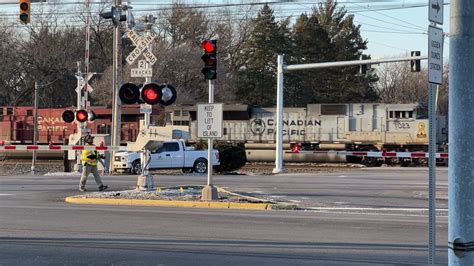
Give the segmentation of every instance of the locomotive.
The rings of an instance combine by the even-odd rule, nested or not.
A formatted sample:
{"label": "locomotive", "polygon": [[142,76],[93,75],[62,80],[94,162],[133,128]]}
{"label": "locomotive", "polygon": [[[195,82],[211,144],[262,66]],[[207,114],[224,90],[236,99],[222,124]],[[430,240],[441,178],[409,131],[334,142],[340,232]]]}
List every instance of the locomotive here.
{"label": "locomotive", "polygon": [[[305,107],[299,108],[283,108],[283,137],[284,149],[288,151],[297,146],[299,150],[348,150],[371,151],[405,151],[409,152],[428,151],[428,127],[427,110],[418,104],[352,103],[342,104],[309,104]],[[244,105],[224,105],[223,137],[215,141],[222,142],[236,142],[245,144],[248,161],[273,161],[275,157],[276,115],[276,108],[269,108]],[[189,142],[195,142],[204,141],[197,137],[196,107],[192,105],[178,105],[167,108],[166,112],[168,121],[182,137],[186,136]],[[319,154],[310,155],[306,154],[295,155],[286,153],[284,157],[285,161],[307,162],[330,161],[339,162],[347,159],[339,155],[332,158]],[[446,116],[437,116],[436,121],[437,136],[436,143],[441,144],[446,143],[447,137]]]}

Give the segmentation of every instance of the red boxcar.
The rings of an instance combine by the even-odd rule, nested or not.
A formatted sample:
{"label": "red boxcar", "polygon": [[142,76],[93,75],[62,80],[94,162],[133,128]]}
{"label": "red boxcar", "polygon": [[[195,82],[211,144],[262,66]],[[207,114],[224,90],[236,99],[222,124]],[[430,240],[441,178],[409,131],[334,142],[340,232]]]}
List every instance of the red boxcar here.
{"label": "red boxcar", "polygon": [[[33,142],[34,122],[34,108],[31,106],[23,106],[19,107],[0,107],[0,139],[7,143],[22,144],[29,144]],[[76,123],[67,123],[62,120],[62,113],[66,110],[75,110],[75,107],[68,108],[38,108],[38,144],[46,144],[52,142],[56,144],[65,144],[70,134],[76,133],[77,127]],[[139,113],[140,109],[140,105],[122,105],[121,138],[121,144],[131,141],[135,141],[138,133],[139,120],[143,118],[143,115]],[[112,109],[104,107],[91,107],[91,110],[95,113],[97,117],[95,121],[87,123],[87,128],[91,129],[92,134],[111,134]],[[152,121],[158,121],[162,120],[163,109],[158,106],[153,106]]]}

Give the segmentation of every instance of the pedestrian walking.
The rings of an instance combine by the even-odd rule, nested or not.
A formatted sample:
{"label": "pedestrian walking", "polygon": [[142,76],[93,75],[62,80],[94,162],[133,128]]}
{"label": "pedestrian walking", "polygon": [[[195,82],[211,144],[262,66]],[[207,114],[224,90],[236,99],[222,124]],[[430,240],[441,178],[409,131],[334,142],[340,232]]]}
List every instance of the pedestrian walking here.
{"label": "pedestrian walking", "polygon": [[[93,174],[96,182],[99,187],[99,191],[105,190],[108,186],[104,185],[98,172],[97,165],[99,159],[100,161],[99,153],[95,150],[83,150],[81,158],[83,166],[83,168],[79,186],[79,191],[86,191],[85,185],[87,181],[88,176],[91,172]],[[90,135],[86,135],[84,138],[84,143],[85,141],[87,147],[93,145],[94,137]]]}

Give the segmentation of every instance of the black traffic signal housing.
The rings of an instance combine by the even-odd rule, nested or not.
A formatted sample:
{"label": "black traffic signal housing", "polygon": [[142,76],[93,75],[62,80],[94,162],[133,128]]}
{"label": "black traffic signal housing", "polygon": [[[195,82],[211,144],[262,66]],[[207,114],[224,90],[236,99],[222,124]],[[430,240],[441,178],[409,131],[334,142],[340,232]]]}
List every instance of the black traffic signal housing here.
{"label": "black traffic signal housing", "polygon": [[97,118],[96,114],[92,111],[87,111],[82,109],[75,111],[67,110],[63,112],[62,117],[63,121],[67,123],[71,123],[75,120],[82,123],[89,121],[89,122],[93,122]]}
{"label": "black traffic signal housing", "polygon": [[201,47],[204,51],[204,53],[201,57],[204,63],[204,68],[200,71],[204,74],[204,78],[208,80],[213,80],[217,78],[217,40],[205,40],[201,43]]}
{"label": "black traffic signal housing", "polygon": [[151,105],[160,104],[166,106],[173,104],[177,97],[177,93],[174,87],[168,84],[159,85],[155,83],[138,84],[130,83],[126,83],[121,86],[119,92],[119,96],[123,104],[127,104],[146,103]]}
{"label": "black traffic signal housing", "polygon": [[[411,68],[411,72],[420,72],[421,70],[421,64],[419,59],[415,60],[411,60],[410,62]],[[421,54],[421,52],[419,51],[411,51],[411,57],[420,56]]]}
{"label": "black traffic signal housing", "polygon": [[19,0],[19,19],[21,24],[26,25],[29,23],[30,23],[30,16],[31,4],[31,0]]}

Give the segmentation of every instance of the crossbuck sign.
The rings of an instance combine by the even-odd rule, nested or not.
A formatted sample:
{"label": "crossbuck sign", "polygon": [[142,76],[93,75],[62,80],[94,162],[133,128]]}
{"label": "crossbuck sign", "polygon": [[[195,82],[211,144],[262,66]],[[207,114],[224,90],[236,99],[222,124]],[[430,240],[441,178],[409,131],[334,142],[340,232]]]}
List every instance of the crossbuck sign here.
{"label": "crossbuck sign", "polygon": [[147,50],[147,46],[156,38],[156,34],[152,33],[154,32],[149,32],[147,36],[141,37],[136,31],[132,30],[130,30],[127,35],[130,40],[135,44],[136,48],[128,55],[126,59],[127,63],[131,65],[142,53],[148,62],[152,65],[156,63],[157,59],[151,52]]}

